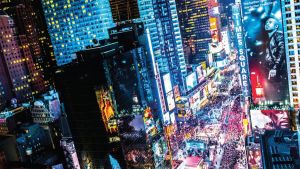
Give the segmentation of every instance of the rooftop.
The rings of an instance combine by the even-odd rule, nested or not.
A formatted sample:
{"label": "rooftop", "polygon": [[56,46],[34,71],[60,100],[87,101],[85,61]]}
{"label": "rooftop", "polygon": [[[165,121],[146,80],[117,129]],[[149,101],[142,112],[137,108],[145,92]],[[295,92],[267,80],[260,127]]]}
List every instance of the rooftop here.
{"label": "rooftop", "polygon": [[267,130],[264,135],[263,134],[261,139],[262,155],[263,153],[262,159],[262,163],[263,161],[264,168],[271,169],[283,168],[295,169],[300,168],[300,163],[298,151],[298,138],[297,133],[289,130]]}

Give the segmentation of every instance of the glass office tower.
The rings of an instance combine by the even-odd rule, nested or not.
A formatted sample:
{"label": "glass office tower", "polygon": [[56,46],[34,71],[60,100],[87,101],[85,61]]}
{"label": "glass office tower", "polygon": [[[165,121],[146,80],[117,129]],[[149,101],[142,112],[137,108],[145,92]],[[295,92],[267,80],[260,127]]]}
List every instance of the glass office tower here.
{"label": "glass office tower", "polygon": [[183,41],[184,50],[187,62],[190,64],[197,64],[201,61],[206,59],[209,48],[209,43],[211,43],[211,39],[210,28],[209,18],[208,1],[206,0],[198,1],[200,0],[176,0],[180,25]]}
{"label": "glass office tower", "polygon": [[75,52],[83,49],[87,46],[93,44],[93,39],[99,40],[108,38],[108,34],[107,29],[114,26],[109,0],[98,0],[90,1],[86,0],[84,1],[56,0],[57,1],[49,0],[43,0],[42,4],[44,11],[49,33],[50,34],[54,49],[54,52],[58,66],[66,64],[72,61],[76,57]]}
{"label": "glass office tower", "polygon": [[163,0],[159,1],[145,0],[138,0],[138,4],[139,8],[140,16],[142,20],[145,24],[145,28],[149,30],[152,44],[153,54],[158,65],[159,70],[161,74],[171,73],[172,81],[173,85],[179,85],[183,93],[185,90],[185,85],[183,80],[187,73],[182,44],[180,31],[175,0]]}

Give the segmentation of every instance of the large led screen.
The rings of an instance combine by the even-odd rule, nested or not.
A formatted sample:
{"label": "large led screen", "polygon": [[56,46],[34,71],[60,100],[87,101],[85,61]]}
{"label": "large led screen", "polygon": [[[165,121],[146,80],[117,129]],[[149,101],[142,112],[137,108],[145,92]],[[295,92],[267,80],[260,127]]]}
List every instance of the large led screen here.
{"label": "large led screen", "polygon": [[119,131],[121,138],[121,142],[125,159],[127,163],[128,168],[144,168],[145,165],[151,165],[153,161],[152,160],[152,154],[149,150],[147,146],[146,137],[146,131],[144,125],[144,120],[142,115],[131,115],[129,116],[125,116],[119,119]]}
{"label": "large led screen", "polygon": [[280,2],[279,0],[244,0],[242,4],[243,8],[244,27],[246,38],[247,54],[249,62],[249,66],[251,77],[252,94],[253,102],[257,103],[260,101],[271,100],[276,102],[279,101],[284,101],[288,99],[288,84],[285,52],[284,39],[282,24],[282,20]]}
{"label": "large led screen", "polygon": [[192,89],[197,85],[197,81],[196,74],[194,71],[193,73],[187,76],[186,79],[187,89],[188,91]]}
{"label": "large led screen", "polygon": [[167,75],[166,73],[163,77],[164,87],[166,93],[170,92],[172,89],[172,87],[171,80],[169,72]]}
{"label": "large led screen", "polygon": [[248,168],[251,169],[261,169],[263,168],[261,162],[261,153],[260,149],[254,148],[255,147],[250,147],[249,146],[247,155],[248,161]]}
{"label": "large led screen", "polygon": [[265,130],[280,129],[285,129],[289,128],[289,114],[287,110],[250,110],[251,119],[252,129],[254,130],[267,129]]}
{"label": "large led screen", "polygon": [[204,81],[205,77],[205,73],[202,67],[202,65],[199,65],[196,69],[197,75],[198,83],[202,83],[200,82]]}
{"label": "large led screen", "polygon": [[61,115],[60,103],[58,99],[54,99],[54,100],[49,101],[49,110],[54,118],[55,118],[55,120],[59,118]]}
{"label": "large led screen", "polygon": [[168,94],[167,92],[167,98],[168,110],[171,111],[175,108],[175,104],[173,92],[171,90]]}

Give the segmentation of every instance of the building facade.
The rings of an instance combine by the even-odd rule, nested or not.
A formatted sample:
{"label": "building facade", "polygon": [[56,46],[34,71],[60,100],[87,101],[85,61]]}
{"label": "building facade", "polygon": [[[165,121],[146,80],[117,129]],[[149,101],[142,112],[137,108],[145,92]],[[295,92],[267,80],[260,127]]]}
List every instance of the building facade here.
{"label": "building facade", "polygon": [[176,0],[178,15],[183,42],[184,50],[187,63],[192,64],[199,64],[200,61],[206,60],[209,47],[209,43],[211,43],[211,38],[209,18],[208,0],[204,0],[200,1],[196,0]]}
{"label": "building facade", "polygon": [[43,0],[42,3],[50,37],[53,45],[54,53],[56,60],[58,66],[66,64],[72,61],[76,56],[75,52],[86,48],[86,46],[93,44],[93,39],[99,40],[108,38],[108,34],[107,29],[114,26],[109,0],[83,1],[69,1],[61,0],[57,1],[47,0]]}
{"label": "building facade", "polygon": [[[0,53],[2,65],[1,77],[5,77],[6,78],[1,78],[2,82],[0,83],[4,86],[2,90],[2,94],[9,96],[10,91],[13,97],[21,101],[25,101],[31,99],[34,94],[36,94],[35,90],[34,90],[33,86],[36,81],[35,75],[39,73],[35,71],[34,61],[33,63],[32,55],[28,53],[28,46],[25,44],[21,45],[25,40],[23,36],[18,36],[16,30],[15,24],[11,17],[10,17],[5,13],[1,11],[0,20],[0,28],[1,32],[0,37],[0,43],[1,49]],[[8,83],[10,87],[6,87]],[[10,99],[8,97],[6,100]]]}
{"label": "building facade", "polygon": [[290,102],[291,106],[296,108],[297,109],[299,108],[300,100],[300,75],[299,77],[300,71],[300,58],[299,60],[300,52],[300,25],[299,27],[300,19],[300,1],[288,0],[281,0],[282,6],[282,11],[283,27],[285,39],[285,50],[287,65],[289,85]]}
{"label": "building facade", "polygon": [[113,18],[114,22],[119,22],[134,19],[139,18],[139,12],[137,2],[137,0],[110,0],[110,4]]}
{"label": "building facade", "polygon": [[58,97],[58,93],[54,91],[50,91],[49,93],[44,94],[42,98],[38,99],[35,100],[31,109],[31,113],[33,120],[34,123],[43,124],[47,124],[55,121],[59,119],[61,115],[61,107],[60,102]]}
{"label": "building facade", "polygon": [[[112,108],[113,104],[109,96],[108,84],[105,73],[104,64],[102,60],[103,54],[109,57],[115,56],[118,45],[114,43],[112,44],[108,44],[102,47],[92,48],[79,52],[78,57],[78,63],[71,63],[62,67],[55,75],[57,89],[60,95],[61,100],[64,105],[72,136],[77,153],[81,168],[105,168],[109,165],[107,163],[108,153],[112,154],[120,161],[124,160],[119,140],[116,136],[115,123],[108,123],[114,112]],[[101,106],[97,103],[104,100],[104,105]]]}
{"label": "building facade", "polygon": [[14,1],[4,2],[0,4],[0,8],[4,10],[14,21],[18,30],[18,35],[22,35],[23,43],[22,45],[26,45],[28,49],[28,54],[32,55],[34,63],[35,71],[39,73],[35,77],[35,86],[36,90],[40,93],[47,89],[52,82],[52,77],[55,61],[53,50],[49,34],[48,33],[43,11],[41,3],[39,0],[20,0],[18,1]]}
{"label": "building facade", "polygon": [[182,44],[179,24],[175,0],[165,0],[159,1],[139,0],[138,3],[139,8],[140,16],[142,20],[145,24],[145,29],[149,30],[153,53],[155,61],[158,65],[159,72],[162,74],[171,73],[172,77],[172,83],[175,85],[179,85],[182,92],[185,92],[186,86],[183,79],[187,74],[186,66]]}

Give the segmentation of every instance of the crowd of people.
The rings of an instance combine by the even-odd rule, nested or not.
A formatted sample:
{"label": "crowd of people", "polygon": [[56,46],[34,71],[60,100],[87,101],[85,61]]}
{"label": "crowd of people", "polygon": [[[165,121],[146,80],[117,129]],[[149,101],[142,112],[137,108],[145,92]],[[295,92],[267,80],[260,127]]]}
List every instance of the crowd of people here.
{"label": "crowd of people", "polygon": [[233,103],[227,116],[227,119],[228,123],[223,123],[224,125],[223,130],[224,128],[224,132],[226,132],[225,143],[223,146],[224,151],[220,168],[225,169],[232,169],[237,168],[238,165],[241,168],[246,168],[245,150],[242,148],[244,144],[243,139],[241,138],[243,134],[243,130],[241,122],[242,120],[242,109],[240,105],[240,97],[236,97],[236,98]]}
{"label": "crowd of people", "polygon": [[[194,131],[195,134],[191,136],[195,139],[199,139],[203,141],[207,144],[207,147],[215,147],[213,151],[213,168],[230,169],[235,169],[246,168],[247,163],[245,153],[244,142],[241,138],[244,131],[242,127],[242,115],[243,111],[240,104],[240,96],[241,90],[239,86],[235,85],[231,86],[231,84],[234,84],[238,82],[238,78],[232,78],[232,76],[226,76],[226,74],[222,80],[227,82],[225,83],[220,83],[223,85],[221,88],[227,89],[229,95],[224,94],[220,93],[209,98],[209,102],[197,112],[195,117],[190,119],[188,124],[192,124],[192,122],[196,122],[196,125],[187,125],[192,127],[192,128],[196,127],[195,130],[191,130],[190,128],[183,125],[181,127],[181,131],[187,132],[190,131]],[[179,146],[181,150],[184,157],[191,156],[200,156],[204,159],[209,158],[211,159],[210,154],[207,150],[202,151],[191,149],[186,149],[186,146]],[[207,126],[212,126],[216,123],[221,125],[218,127],[217,131],[215,131],[214,136],[202,135],[208,137],[208,139],[201,138],[197,138],[197,133],[205,133]],[[216,139],[210,138],[215,137]],[[217,162],[219,160],[222,162]],[[232,75],[232,72],[229,73]]]}

